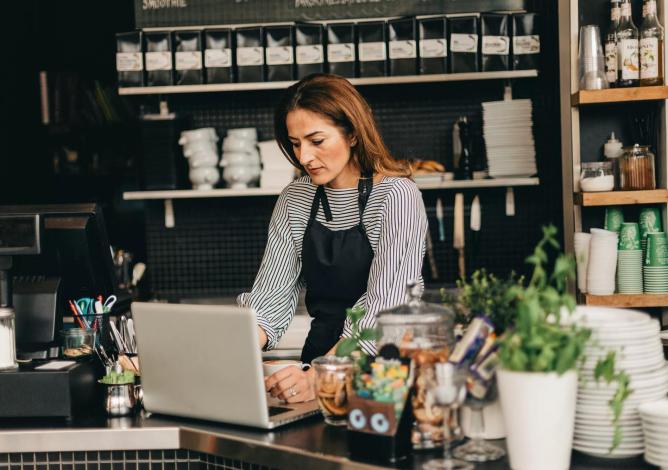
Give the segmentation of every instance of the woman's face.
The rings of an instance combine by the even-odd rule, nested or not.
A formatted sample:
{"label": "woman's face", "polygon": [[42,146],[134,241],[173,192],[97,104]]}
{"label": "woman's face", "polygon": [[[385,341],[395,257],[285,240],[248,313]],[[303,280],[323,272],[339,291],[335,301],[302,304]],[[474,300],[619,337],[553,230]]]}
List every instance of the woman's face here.
{"label": "woman's face", "polygon": [[351,157],[351,145],[353,141],[338,127],[329,119],[317,113],[302,109],[295,109],[287,114],[286,123],[289,138],[295,155],[308,174],[315,185],[327,185],[334,188],[355,187],[360,173]]}

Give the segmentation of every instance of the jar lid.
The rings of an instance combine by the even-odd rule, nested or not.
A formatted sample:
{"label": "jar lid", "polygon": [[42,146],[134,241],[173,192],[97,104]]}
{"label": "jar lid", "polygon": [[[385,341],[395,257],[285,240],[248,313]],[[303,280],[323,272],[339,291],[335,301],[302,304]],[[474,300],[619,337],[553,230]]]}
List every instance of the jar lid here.
{"label": "jar lid", "polygon": [[451,309],[438,304],[424,302],[421,298],[422,294],[422,289],[417,281],[411,281],[407,284],[406,293],[408,302],[388,310],[383,311],[378,314],[378,323],[386,325],[392,324],[396,325],[407,324],[427,324],[439,322],[444,322],[450,326],[454,326],[455,313]]}
{"label": "jar lid", "polygon": [[0,319],[9,318],[14,317],[15,313],[13,308],[9,307],[0,307]]}
{"label": "jar lid", "polygon": [[582,170],[583,169],[588,169],[592,170],[597,169],[612,169],[613,166],[611,161],[602,161],[600,162],[587,162],[581,163]]}

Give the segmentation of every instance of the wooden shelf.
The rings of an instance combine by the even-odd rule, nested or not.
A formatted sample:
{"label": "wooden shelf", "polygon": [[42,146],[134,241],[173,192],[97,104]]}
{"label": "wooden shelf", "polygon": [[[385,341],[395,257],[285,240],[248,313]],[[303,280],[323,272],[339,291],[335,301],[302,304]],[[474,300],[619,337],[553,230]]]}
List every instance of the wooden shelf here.
{"label": "wooden shelf", "polygon": [[668,203],[668,189],[657,189],[653,190],[627,191],[595,192],[582,192],[574,194],[575,203],[582,206],[598,206],[621,205],[653,204]]}
{"label": "wooden shelf", "polygon": [[[248,188],[246,189],[179,190],[136,191],[123,193],[123,200],[153,200],[233,197],[266,196],[276,196],[280,194],[283,188]],[[444,181],[436,183],[418,183],[418,187],[422,190],[447,189],[470,189],[500,187],[535,186],[540,184],[539,178],[521,178],[505,178],[459,181]]]}
{"label": "wooden shelf", "polygon": [[664,307],[668,307],[668,294],[629,294],[597,295],[585,294],[585,304],[595,306],[604,306],[626,308],[637,307],[635,308]]}
{"label": "wooden shelf", "polygon": [[[374,85],[382,85],[460,81],[506,79],[538,77],[538,70],[530,70],[504,71],[449,74],[438,74],[407,76],[383,77],[352,78],[348,79],[355,86]],[[185,85],[176,86],[128,87],[118,89],[119,95],[141,95],[187,93],[222,92],[285,89],[297,81],[280,81],[276,82],[233,83],[219,84]]]}
{"label": "wooden shelf", "polygon": [[668,86],[649,86],[645,87],[621,88],[616,88],[601,90],[582,90],[572,94],[571,101],[572,106],[577,106],[590,104],[613,103],[636,101],[661,100],[668,99]]}

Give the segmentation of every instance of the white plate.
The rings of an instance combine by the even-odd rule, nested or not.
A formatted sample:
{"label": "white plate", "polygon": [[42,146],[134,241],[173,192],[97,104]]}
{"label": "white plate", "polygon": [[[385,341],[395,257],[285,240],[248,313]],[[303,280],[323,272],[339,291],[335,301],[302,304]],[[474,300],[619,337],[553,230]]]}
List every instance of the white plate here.
{"label": "white plate", "polygon": [[643,404],[639,411],[643,416],[664,418],[668,419],[668,399],[663,400],[659,400],[655,402]]}
{"label": "white plate", "polygon": [[609,459],[623,459],[643,454],[643,449],[635,449],[631,450],[621,449],[615,449],[612,453],[608,452],[609,448],[594,447],[584,444],[575,444],[574,442],[573,449],[585,454],[600,458]]}

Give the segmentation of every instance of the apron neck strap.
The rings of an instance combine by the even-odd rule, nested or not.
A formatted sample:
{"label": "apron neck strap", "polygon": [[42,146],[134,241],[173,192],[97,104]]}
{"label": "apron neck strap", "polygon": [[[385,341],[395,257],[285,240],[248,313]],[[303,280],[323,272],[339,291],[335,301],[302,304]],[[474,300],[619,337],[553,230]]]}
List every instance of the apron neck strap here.
{"label": "apron neck strap", "polygon": [[371,192],[373,187],[373,172],[365,172],[359,180],[358,185],[358,199],[359,219],[359,223],[363,228],[362,220],[363,214]]}
{"label": "apron neck strap", "polygon": [[314,199],[312,205],[311,209],[310,220],[315,220],[321,201],[322,203],[323,209],[325,217],[328,222],[334,219],[333,218],[326,194],[325,193],[325,189],[323,185],[317,187]]}

